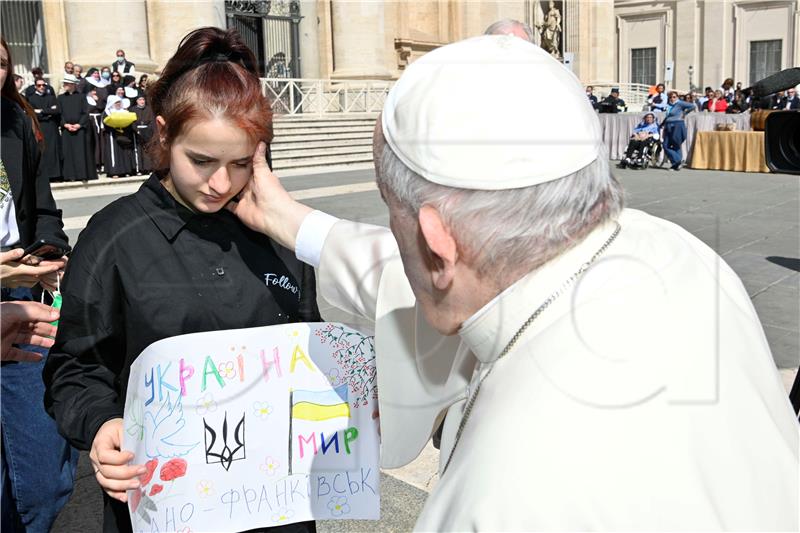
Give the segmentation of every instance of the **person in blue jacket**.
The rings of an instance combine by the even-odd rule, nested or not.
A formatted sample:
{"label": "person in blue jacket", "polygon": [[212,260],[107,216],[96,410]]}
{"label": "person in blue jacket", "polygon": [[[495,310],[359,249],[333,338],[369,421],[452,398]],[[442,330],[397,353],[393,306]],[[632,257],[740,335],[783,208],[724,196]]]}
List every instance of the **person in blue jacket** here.
{"label": "person in blue jacket", "polygon": [[685,114],[696,109],[694,104],[680,100],[677,91],[670,91],[668,101],[665,120],[663,126],[663,143],[665,151],[671,163],[670,170],[680,170],[682,161],[682,153],[681,148],[686,139],[687,134],[686,125],[684,119]]}
{"label": "person in blue jacket", "polygon": [[619,168],[625,168],[632,163],[632,158],[637,151],[641,154],[644,148],[654,140],[658,139],[660,135],[659,130],[659,126],[655,118],[654,113],[648,112],[643,117],[641,122],[634,128],[627,148],[625,157],[618,165]]}
{"label": "person in blue jacket", "polygon": [[664,93],[665,89],[665,85],[663,83],[659,83],[656,87],[656,92],[648,97],[647,103],[649,107],[650,111],[657,111],[662,112],[666,111],[668,104],[668,98]]}

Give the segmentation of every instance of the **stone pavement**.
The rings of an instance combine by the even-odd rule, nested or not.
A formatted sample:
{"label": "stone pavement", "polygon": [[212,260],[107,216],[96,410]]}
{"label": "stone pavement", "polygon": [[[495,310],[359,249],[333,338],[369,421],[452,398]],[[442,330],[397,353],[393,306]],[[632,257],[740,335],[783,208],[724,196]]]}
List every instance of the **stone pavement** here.
{"label": "stone pavement", "polygon": [[[800,364],[800,182],[799,176],[684,170],[676,173],[653,169],[647,171],[619,170],[615,171],[627,190],[627,205],[678,223],[717,251],[742,279],[761,319],[776,363],[788,386]],[[386,471],[382,477],[382,519],[378,522],[319,522],[319,531],[407,531],[411,529],[422,507],[426,494],[436,483],[438,452],[429,446],[415,462],[401,469]],[[101,529],[100,494],[84,453],[74,495],[53,529],[57,532],[95,532]],[[321,197],[309,193],[307,203],[337,216],[355,218],[364,222],[388,225],[388,215],[376,190],[353,186],[352,192]],[[349,170],[345,172],[293,176],[282,175],[287,188],[299,193],[339,185],[360,185],[374,180],[372,170]],[[66,217],[87,216],[112,200],[115,196],[97,196],[83,199],[67,196],[58,202]],[[319,309],[327,320],[344,320],[348,318],[321,300]],[[77,228],[69,233],[72,240],[77,236]]]}
{"label": "stone pavement", "polygon": [[741,278],[763,324],[776,364],[779,368],[796,370],[800,364],[800,232],[800,177],[786,175],[684,170],[679,172],[616,170],[628,193],[628,205],[679,224],[719,253]]}

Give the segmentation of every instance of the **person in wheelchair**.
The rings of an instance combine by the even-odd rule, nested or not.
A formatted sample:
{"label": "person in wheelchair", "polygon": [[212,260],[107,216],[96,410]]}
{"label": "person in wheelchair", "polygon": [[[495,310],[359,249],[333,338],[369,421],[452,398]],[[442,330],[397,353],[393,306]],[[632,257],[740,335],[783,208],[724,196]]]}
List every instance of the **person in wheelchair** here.
{"label": "person in wheelchair", "polygon": [[645,114],[641,122],[634,128],[623,160],[618,164],[618,168],[625,168],[628,166],[642,166],[642,162],[644,158],[649,156],[649,148],[658,141],[660,137],[658,124],[653,113],[650,112]]}

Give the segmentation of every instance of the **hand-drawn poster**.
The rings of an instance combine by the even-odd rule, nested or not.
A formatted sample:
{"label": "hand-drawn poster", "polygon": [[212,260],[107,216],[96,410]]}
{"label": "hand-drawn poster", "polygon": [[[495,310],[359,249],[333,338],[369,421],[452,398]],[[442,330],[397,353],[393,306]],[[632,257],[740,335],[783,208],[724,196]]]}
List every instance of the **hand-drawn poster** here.
{"label": "hand-drawn poster", "polygon": [[338,323],[299,323],[265,327],[192,334],[165,339],[149,346],[132,365],[124,417],[125,449],[135,453],[134,464],[146,464],[147,472],[140,477],[141,488],[127,492],[134,531],[238,531],[316,519],[379,519],[378,426],[372,415],[378,409],[373,338]]}

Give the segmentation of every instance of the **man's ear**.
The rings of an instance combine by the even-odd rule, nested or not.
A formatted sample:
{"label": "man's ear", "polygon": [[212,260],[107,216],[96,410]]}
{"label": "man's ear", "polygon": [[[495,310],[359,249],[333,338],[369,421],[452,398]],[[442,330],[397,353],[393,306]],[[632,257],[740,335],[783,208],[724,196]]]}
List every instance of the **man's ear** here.
{"label": "man's ear", "polygon": [[385,144],[385,139],[383,135],[381,115],[378,115],[373,132],[373,143],[372,147],[373,155],[373,159],[376,168],[376,170]]}
{"label": "man's ear", "polygon": [[432,280],[433,286],[440,290],[446,290],[451,284],[455,274],[455,265],[458,258],[458,252],[456,242],[450,230],[445,224],[438,211],[431,206],[426,205],[421,207],[418,216],[420,230],[427,246],[431,253],[430,262]]}

